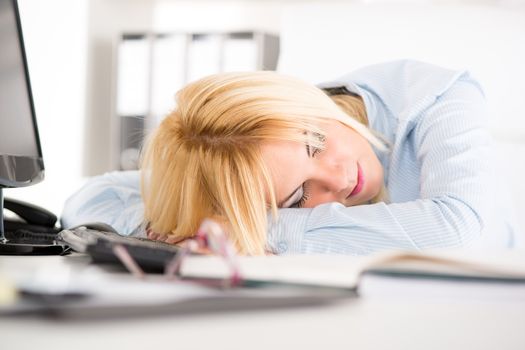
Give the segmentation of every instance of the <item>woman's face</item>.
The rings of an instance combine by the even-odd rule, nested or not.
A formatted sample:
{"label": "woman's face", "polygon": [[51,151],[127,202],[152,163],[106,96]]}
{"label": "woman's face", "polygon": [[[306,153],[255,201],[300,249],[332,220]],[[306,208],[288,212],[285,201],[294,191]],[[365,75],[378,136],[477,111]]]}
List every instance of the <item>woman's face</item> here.
{"label": "woman's face", "polygon": [[294,141],[274,141],[264,144],[261,148],[264,161],[270,171],[274,185],[278,207],[282,208],[299,207],[314,207],[320,204],[330,202],[339,202],[346,206],[358,205],[366,203],[378,194],[383,182],[383,169],[370,144],[364,137],[349,127],[337,121],[331,121],[321,127],[325,132],[325,148],[321,150]]}

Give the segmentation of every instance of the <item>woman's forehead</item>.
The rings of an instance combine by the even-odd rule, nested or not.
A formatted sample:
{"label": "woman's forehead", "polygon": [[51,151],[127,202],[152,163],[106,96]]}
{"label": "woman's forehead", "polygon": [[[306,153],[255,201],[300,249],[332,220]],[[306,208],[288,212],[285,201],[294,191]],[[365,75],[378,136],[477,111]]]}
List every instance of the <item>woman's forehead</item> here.
{"label": "woman's forehead", "polygon": [[307,156],[305,143],[295,141],[281,140],[273,140],[263,143],[260,148],[263,160],[268,168],[268,169],[279,168],[283,165],[287,167],[287,165],[293,166],[301,162]]}

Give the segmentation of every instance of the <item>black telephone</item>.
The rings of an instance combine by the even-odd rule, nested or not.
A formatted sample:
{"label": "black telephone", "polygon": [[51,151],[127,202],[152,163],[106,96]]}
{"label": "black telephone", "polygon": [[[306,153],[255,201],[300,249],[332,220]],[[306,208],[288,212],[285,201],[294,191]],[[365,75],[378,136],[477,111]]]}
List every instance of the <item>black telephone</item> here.
{"label": "black telephone", "polygon": [[51,212],[39,206],[22,201],[13,199],[5,198],[4,201],[4,208],[16,214],[21,220],[11,220],[4,217],[4,225],[6,232],[13,232],[21,229],[33,232],[52,233],[56,233],[60,230],[56,225],[58,217]]}
{"label": "black telephone", "polygon": [[46,255],[67,254],[68,248],[63,244],[56,241],[57,234],[61,230],[57,223],[57,217],[49,211],[36,205],[17,200],[4,198],[4,208],[16,214],[19,218],[6,218],[3,211],[0,211],[0,220],[3,216],[3,234],[0,233],[0,255]]}

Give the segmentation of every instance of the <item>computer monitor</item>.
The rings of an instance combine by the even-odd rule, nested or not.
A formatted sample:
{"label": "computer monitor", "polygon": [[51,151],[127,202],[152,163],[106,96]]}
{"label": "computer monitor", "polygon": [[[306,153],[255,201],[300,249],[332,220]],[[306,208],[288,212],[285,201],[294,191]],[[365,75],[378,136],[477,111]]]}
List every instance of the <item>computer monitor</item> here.
{"label": "computer monitor", "polygon": [[16,0],[0,0],[0,45],[2,52],[0,56],[0,188],[9,187],[19,187],[31,185],[40,182],[44,177],[44,166],[38,133],[30,84],[18,9]]}

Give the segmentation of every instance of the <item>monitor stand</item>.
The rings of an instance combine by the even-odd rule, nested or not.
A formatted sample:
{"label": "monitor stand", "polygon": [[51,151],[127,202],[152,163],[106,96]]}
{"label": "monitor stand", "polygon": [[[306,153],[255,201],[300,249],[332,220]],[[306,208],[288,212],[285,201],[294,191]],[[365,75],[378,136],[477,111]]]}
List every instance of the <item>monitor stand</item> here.
{"label": "monitor stand", "polygon": [[44,240],[42,238],[44,234],[36,232],[31,232],[26,230],[22,231],[15,231],[15,233],[20,232],[19,237],[12,235],[6,236],[4,221],[4,203],[3,190],[0,186],[0,255],[60,255],[67,251],[67,247],[54,241]]}

